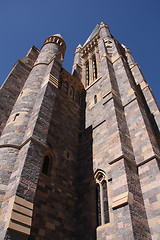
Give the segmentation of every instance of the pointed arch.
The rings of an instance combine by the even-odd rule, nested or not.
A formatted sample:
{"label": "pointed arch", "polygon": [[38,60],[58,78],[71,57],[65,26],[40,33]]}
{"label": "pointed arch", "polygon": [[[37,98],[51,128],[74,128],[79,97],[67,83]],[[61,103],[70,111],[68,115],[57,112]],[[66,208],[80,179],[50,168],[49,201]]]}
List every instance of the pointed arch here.
{"label": "pointed arch", "polygon": [[103,225],[110,222],[109,214],[109,209],[108,192],[108,188],[107,179],[106,175],[104,171],[99,169],[99,170],[96,171],[95,174],[94,178],[96,183],[96,203],[97,221],[97,226]]}

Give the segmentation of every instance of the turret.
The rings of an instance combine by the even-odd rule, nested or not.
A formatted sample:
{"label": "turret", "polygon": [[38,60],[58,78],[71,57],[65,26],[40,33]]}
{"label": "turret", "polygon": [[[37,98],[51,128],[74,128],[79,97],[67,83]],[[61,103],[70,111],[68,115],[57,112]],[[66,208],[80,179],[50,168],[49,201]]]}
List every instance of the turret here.
{"label": "turret", "polygon": [[[1,236],[4,236],[7,228],[13,229],[16,228],[15,224],[12,221],[12,209],[15,205],[14,201],[18,196],[18,201],[24,202],[25,199],[24,208],[26,207],[25,203],[31,205],[34,199],[36,189],[27,191],[29,182],[33,184],[37,184],[44,152],[47,147],[46,143],[50,121],[52,116],[52,112],[59,83],[59,77],[66,48],[65,43],[61,35],[57,34],[47,38],[44,43],[37,59],[30,73],[18,98],[9,117],[0,139],[0,159],[4,159],[1,163],[1,168],[4,169],[0,177],[2,189],[1,194],[3,218],[1,216],[1,221],[2,231]],[[32,147],[34,153],[36,149],[35,143],[41,146],[39,158],[39,161],[32,164],[30,162],[28,152]],[[10,212],[6,214],[6,210],[10,205]],[[32,170],[30,168],[30,174],[28,174],[30,164],[32,165]],[[17,219],[18,223],[16,223],[21,225],[21,221]],[[17,230],[21,228],[18,224]],[[30,229],[24,231],[30,232]],[[34,167],[37,171],[33,171]],[[3,204],[3,199],[5,200]],[[23,233],[20,229],[19,231]]]}

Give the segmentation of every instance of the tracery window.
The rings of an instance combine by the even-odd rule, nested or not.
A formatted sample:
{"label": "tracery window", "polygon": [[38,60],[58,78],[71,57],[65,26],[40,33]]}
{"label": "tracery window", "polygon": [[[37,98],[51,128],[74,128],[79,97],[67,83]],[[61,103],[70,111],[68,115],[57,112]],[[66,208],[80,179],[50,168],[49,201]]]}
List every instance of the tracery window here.
{"label": "tracery window", "polygon": [[109,223],[109,213],[108,196],[107,183],[106,178],[103,172],[101,171],[96,174],[96,195],[97,217],[97,226],[103,225],[107,223]]}

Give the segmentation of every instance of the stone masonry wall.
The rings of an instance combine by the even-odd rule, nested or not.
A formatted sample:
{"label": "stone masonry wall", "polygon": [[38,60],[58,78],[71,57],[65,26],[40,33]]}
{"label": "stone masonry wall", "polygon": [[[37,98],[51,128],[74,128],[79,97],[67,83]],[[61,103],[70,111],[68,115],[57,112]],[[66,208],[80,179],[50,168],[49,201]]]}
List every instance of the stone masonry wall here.
{"label": "stone masonry wall", "polygon": [[0,116],[1,114],[0,123],[0,133],[1,133],[5,125],[11,111],[17,99],[30,72],[38,55],[39,51],[33,45],[32,47],[29,51],[26,57],[22,59],[17,61],[17,62],[6,79],[3,85],[0,90]]}
{"label": "stone masonry wall", "polygon": [[[52,160],[50,172],[50,177],[40,173],[36,194],[34,205],[33,214],[32,227],[30,239],[59,239],[77,240],[76,232],[77,224],[77,206],[78,202],[77,187],[77,176],[78,166],[77,162],[78,152],[78,138],[80,126],[80,113],[81,111],[80,106],[76,101],[75,96],[73,97],[70,91],[72,90],[73,85],[76,93],[77,89],[80,93],[82,89],[81,83],[76,83],[73,77],[64,70],[62,70],[60,77],[61,77],[62,83],[61,89],[57,89],[56,97],[49,129],[49,133],[47,139],[47,145],[49,146],[47,150],[52,156]],[[65,93],[65,86],[66,80],[69,86],[68,93]]]}

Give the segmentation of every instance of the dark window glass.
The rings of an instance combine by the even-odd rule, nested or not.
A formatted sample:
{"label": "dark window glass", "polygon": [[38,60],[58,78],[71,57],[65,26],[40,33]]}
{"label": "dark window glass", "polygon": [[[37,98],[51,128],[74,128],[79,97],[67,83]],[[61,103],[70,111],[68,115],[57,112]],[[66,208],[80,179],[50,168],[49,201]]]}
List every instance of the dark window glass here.
{"label": "dark window glass", "polygon": [[46,175],[49,175],[49,171],[50,159],[47,155],[46,157],[45,155],[42,168],[42,173]]}
{"label": "dark window glass", "polygon": [[97,207],[97,226],[100,226],[101,224],[101,209],[100,194],[100,188],[99,184],[97,184],[96,189],[96,193]]}
{"label": "dark window glass", "polygon": [[94,98],[94,104],[98,103],[97,102],[97,95],[95,95]]}
{"label": "dark window glass", "polygon": [[97,78],[97,68],[96,59],[94,55],[93,62],[93,77],[95,81]]}
{"label": "dark window glass", "polygon": [[70,95],[74,101],[74,88],[72,86],[70,89]]}
{"label": "dark window glass", "polygon": [[17,121],[19,117],[19,115],[21,114],[17,113],[14,118],[13,121]]}
{"label": "dark window glass", "polygon": [[58,84],[58,88],[61,89],[62,87],[62,78],[60,76]]}
{"label": "dark window glass", "polygon": [[108,223],[109,221],[109,213],[108,200],[107,185],[106,181],[104,181],[102,182],[103,196],[103,200],[104,214],[104,223]]}
{"label": "dark window glass", "polygon": [[79,134],[78,139],[78,143],[82,143],[82,136],[83,135]]}

